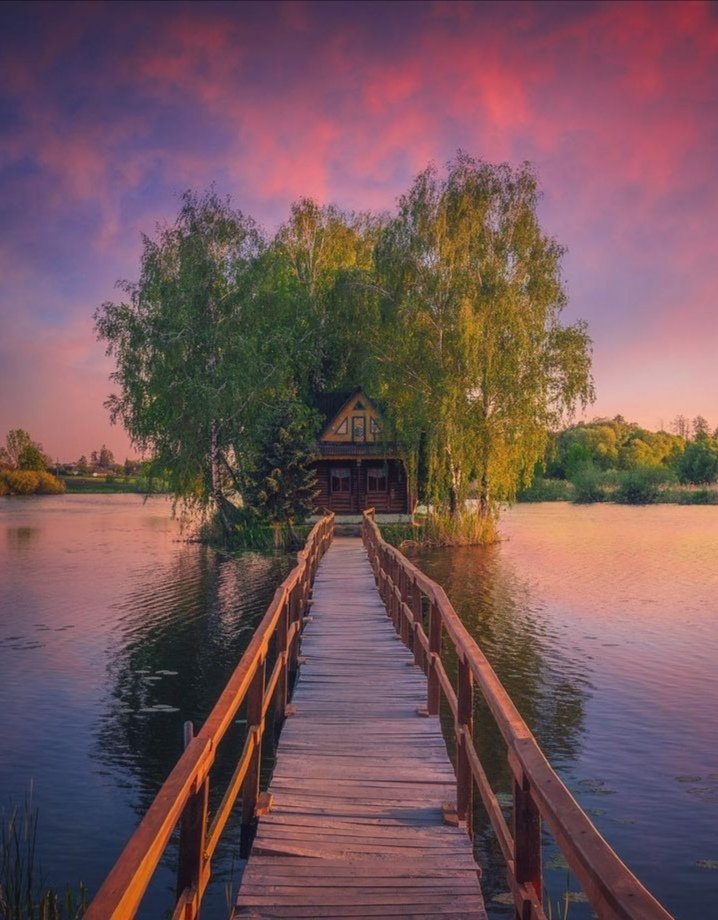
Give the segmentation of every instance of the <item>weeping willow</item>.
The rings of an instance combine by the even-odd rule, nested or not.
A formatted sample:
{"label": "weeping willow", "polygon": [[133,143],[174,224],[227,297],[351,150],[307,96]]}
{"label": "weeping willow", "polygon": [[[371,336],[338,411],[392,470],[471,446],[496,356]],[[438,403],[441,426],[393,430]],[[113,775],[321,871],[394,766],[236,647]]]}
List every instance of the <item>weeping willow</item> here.
{"label": "weeping willow", "polygon": [[[375,253],[378,286],[381,292],[381,319],[375,344],[381,388],[396,434],[409,450],[409,468],[419,495],[442,516],[454,521],[464,515],[469,494],[477,495],[476,512],[484,521],[494,517],[499,503],[514,499],[518,488],[529,483],[536,463],[543,455],[549,430],[594,396],[590,372],[590,342],[584,322],[567,325],[560,321],[567,299],[561,272],[562,247],[542,230],[537,213],[539,194],[536,177],[527,163],[518,168],[489,164],[459,153],[443,177],[433,165],[422,172],[399,202],[398,213],[383,229]],[[475,532],[487,532],[471,520],[467,526]]]}

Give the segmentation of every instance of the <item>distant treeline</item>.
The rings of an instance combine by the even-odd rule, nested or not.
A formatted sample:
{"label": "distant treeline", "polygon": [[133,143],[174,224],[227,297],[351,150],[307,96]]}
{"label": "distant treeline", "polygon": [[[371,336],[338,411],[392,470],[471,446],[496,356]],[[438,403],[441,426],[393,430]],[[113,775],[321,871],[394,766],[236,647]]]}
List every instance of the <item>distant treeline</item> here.
{"label": "distant treeline", "polygon": [[671,486],[704,487],[700,493],[693,490],[690,501],[712,503],[717,499],[715,493],[707,488],[718,482],[718,429],[713,429],[701,415],[691,420],[679,415],[671,425],[671,431],[651,431],[629,422],[619,415],[612,419],[600,419],[571,426],[552,435],[543,462],[537,465],[534,483],[519,496],[526,500],[570,498],[585,502],[613,500],[629,503],[645,503],[655,501],[662,495],[669,500],[688,501],[687,496],[671,492]]}

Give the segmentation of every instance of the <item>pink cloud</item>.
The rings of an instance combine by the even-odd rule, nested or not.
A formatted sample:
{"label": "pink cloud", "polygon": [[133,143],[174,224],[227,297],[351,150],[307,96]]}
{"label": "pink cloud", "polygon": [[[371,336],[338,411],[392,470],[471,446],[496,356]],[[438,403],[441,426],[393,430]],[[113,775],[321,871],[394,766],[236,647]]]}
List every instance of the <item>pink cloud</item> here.
{"label": "pink cloud", "polygon": [[[71,258],[87,268],[85,294],[59,294],[33,277],[36,254],[7,240],[0,250],[7,285],[32,292],[68,315],[67,330],[88,317],[116,277],[136,274],[140,232],[176,211],[176,192],[217,179],[220,190],[232,192],[238,205],[274,226],[293,198],[306,194],[358,208],[386,209],[430,158],[442,163],[459,145],[490,160],[536,161],[546,195],[542,210],[547,228],[570,246],[568,287],[575,293],[570,315],[586,315],[595,329],[598,392],[629,394],[638,365],[657,370],[679,341],[683,404],[704,398],[706,363],[698,376],[689,355],[704,355],[715,334],[716,266],[718,196],[713,162],[718,126],[714,73],[718,64],[718,18],[707,2],[551,6],[531,3],[500,6],[452,3],[419,6],[397,26],[398,4],[371,16],[364,11],[330,18],[321,4],[280,4],[251,15],[241,6],[130,7],[109,38],[102,7],[84,7],[40,30],[31,56],[16,50],[4,58],[5,91],[21,101],[25,117],[7,136],[0,162],[6,168],[28,159],[36,168],[11,186],[33,211],[22,238],[32,239],[35,228],[59,228],[69,215],[88,214]],[[59,376],[63,360],[70,374],[82,375],[69,336],[54,355],[38,329],[21,344]],[[107,46],[93,64],[73,64],[97,27]],[[669,385],[659,378],[653,392],[641,388],[646,413],[654,414],[650,402],[670,399]],[[98,406],[109,387],[95,381],[90,388]],[[53,82],[59,72],[68,73],[66,92],[55,92]],[[51,279],[59,289],[65,285],[61,267]],[[704,414],[718,418],[715,395]],[[82,347],[99,349],[87,334]],[[79,100],[69,112],[66,98]],[[85,399],[75,387],[72,400]]]}

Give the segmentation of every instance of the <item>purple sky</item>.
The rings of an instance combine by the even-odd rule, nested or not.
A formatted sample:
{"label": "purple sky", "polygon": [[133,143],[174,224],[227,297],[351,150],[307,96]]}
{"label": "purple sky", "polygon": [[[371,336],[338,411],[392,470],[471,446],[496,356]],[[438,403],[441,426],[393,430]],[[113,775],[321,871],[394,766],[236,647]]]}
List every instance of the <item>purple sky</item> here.
{"label": "purple sky", "polygon": [[122,459],[130,450],[124,431],[110,427],[102,402],[109,392],[110,363],[92,334],[92,311],[113,296],[116,278],[136,278],[141,234],[175,215],[181,190],[215,184],[272,231],[301,194],[349,207],[387,209],[429,159],[445,162],[460,147],[487,160],[534,161],[545,193],[541,208],[545,228],[570,248],[564,264],[570,300],[566,318],[587,318],[593,338],[598,400],[587,416],[621,414],[653,428],[679,414],[702,414],[718,426],[718,6],[700,2],[662,3],[171,3],[1,4],[0,19],[0,438],[9,427],[26,427],[55,457],[72,458],[108,443]]}

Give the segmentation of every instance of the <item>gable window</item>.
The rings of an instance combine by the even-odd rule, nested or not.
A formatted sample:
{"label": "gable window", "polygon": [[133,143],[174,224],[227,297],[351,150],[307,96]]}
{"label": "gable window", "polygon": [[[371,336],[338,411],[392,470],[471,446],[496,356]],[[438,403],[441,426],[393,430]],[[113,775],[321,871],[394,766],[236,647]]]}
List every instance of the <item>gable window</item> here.
{"label": "gable window", "polygon": [[361,441],[365,440],[365,418],[362,414],[361,416],[353,416],[352,421],[352,439],[355,441]]}
{"label": "gable window", "polygon": [[340,435],[347,435],[349,432],[349,422],[347,417],[335,428],[335,434]]}
{"label": "gable window", "polygon": [[349,468],[332,468],[330,476],[332,493],[351,493],[351,473]]}
{"label": "gable window", "polygon": [[370,417],[370,433],[375,436],[379,433],[380,427],[379,420],[375,417]]}
{"label": "gable window", "polygon": [[387,492],[387,470],[383,467],[376,467],[374,468],[367,468],[367,493]]}

